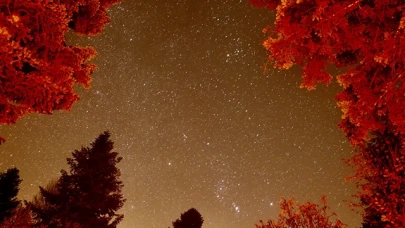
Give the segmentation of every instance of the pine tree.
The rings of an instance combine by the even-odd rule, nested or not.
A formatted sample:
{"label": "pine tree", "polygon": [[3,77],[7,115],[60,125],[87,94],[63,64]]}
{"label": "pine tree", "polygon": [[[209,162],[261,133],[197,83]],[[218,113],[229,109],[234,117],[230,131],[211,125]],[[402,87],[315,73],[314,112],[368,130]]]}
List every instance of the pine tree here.
{"label": "pine tree", "polygon": [[121,192],[123,185],[119,179],[120,175],[120,171],[116,166],[122,159],[117,152],[113,152],[113,143],[110,139],[110,132],[103,132],[91,145],[91,147],[83,147],[79,150],[75,150],[72,154],[72,158],[66,159],[70,167],[69,172],[62,170],[62,175],[54,185],[46,188],[41,188],[39,197],[32,203],[33,207],[33,211],[40,224],[50,225],[50,227],[75,227],[77,226],[85,228],[98,227],[102,228],[105,227],[112,228],[122,221],[124,215],[115,213],[123,206],[124,200]]}
{"label": "pine tree", "polygon": [[192,208],[187,211],[181,214],[180,218],[173,222],[173,228],[201,228],[204,220],[203,219],[201,215],[196,209]]}
{"label": "pine tree", "polygon": [[37,225],[43,225],[49,227],[49,228],[58,227],[58,224],[62,224],[62,218],[63,208],[67,208],[69,198],[67,194],[63,194],[63,190],[61,189],[60,180],[58,179],[52,181],[48,183],[46,187],[39,187],[40,191],[38,195],[34,196],[33,200],[28,203],[31,210],[32,210],[33,214],[34,223]]}
{"label": "pine tree", "polygon": [[8,217],[12,216],[13,212],[17,207],[21,202],[17,199],[17,195],[19,190],[19,185],[21,182],[19,175],[19,170],[16,168],[12,168],[3,173],[0,174],[0,224]]}

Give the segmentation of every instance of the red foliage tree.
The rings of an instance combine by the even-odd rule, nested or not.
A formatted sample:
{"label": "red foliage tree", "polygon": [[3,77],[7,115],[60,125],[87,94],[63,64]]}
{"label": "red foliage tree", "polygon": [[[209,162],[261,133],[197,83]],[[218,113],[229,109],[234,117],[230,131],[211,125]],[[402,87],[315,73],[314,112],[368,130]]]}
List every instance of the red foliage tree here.
{"label": "red foliage tree", "polygon": [[405,44],[404,30],[405,26],[405,2],[401,0],[343,0],[339,1],[325,0],[249,0],[256,6],[276,10],[276,20],[274,26],[263,29],[269,36],[262,45],[269,51],[269,60],[274,67],[287,69],[294,64],[302,66],[302,74],[303,80],[301,86],[310,90],[320,83],[328,84],[333,78],[325,69],[328,64],[344,68],[346,72],[336,77],[344,90],[335,97],[343,112],[342,120],[339,125],[356,149],[356,155],[347,161],[357,169],[354,178],[359,188],[359,196],[366,208],[365,222],[371,224],[366,218],[377,218],[386,223],[386,227],[405,227],[405,111],[405,83],[404,79],[405,65],[405,53],[403,48]]}
{"label": "red foliage tree", "polygon": [[329,208],[325,197],[321,197],[321,206],[314,203],[310,203],[308,202],[301,205],[296,202],[292,199],[287,200],[284,198],[282,198],[280,204],[281,212],[277,221],[273,220],[269,220],[266,224],[262,221],[254,226],[257,228],[281,228],[290,227],[294,228],[303,227],[342,228],[346,228],[347,226],[337,219],[333,220],[330,218],[336,215],[328,212]]}
{"label": "red foliage tree", "polygon": [[[77,83],[89,88],[90,74],[95,70],[96,66],[87,62],[97,54],[92,47],[67,46],[65,42],[65,33],[71,28],[79,34],[84,35],[97,35],[109,21],[106,11],[113,4],[120,0],[62,0],[58,1],[42,0],[0,0],[0,119],[0,124],[14,124],[18,118],[33,112],[50,114],[55,110],[69,110],[74,102],[80,97],[73,91],[73,86]],[[0,143],[5,140],[0,137]]]}
{"label": "red foliage tree", "polygon": [[32,219],[30,214],[30,210],[23,205],[21,203],[18,208],[14,210],[12,216],[11,216],[4,221],[1,225],[5,228],[10,228],[17,227],[24,228],[28,228],[33,226]]}
{"label": "red foliage tree", "polygon": [[[21,203],[13,212],[12,216],[6,219],[1,225],[2,228],[30,228],[34,227],[41,228],[48,228],[47,226],[41,225],[36,226],[34,223],[31,210],[29,205],[28,205]],[[75,227],[71,227],[74,228],[80,228],[77,226]]]}

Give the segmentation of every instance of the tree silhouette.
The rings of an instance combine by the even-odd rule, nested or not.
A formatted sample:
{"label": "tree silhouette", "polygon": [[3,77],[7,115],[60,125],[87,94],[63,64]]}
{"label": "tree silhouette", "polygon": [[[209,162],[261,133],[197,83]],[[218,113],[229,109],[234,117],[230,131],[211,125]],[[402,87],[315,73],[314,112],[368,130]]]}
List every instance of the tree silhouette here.
{"label": "tree silhouette", "polygon": [[[269,62],[273,67],[287,69],[295,64],[302,66],[302,87],[312,90],[319,83],[329,84],[333,77],[326,69],[326,65],[334,65],[345,71],[336,78],[344,90],[335,97],[343,113],[342,120],[339,125],[356,151],[355,155],[347,162],[357,169],[355,175],[347,180],[354,179],[358,187],[358,196],[362,202],[359,206],[366,207],[364,219],[375,218],[379,221],[386,222],[393,227],[405,227],[405,112],[405,53],[402,48],[405,44],[405,2],[396,0],[379,1],[375,0],[347,0],[337,1],[327,0],[323,1],[303,0],[249,0],[254,5],[276,11],[276,20],[274,26],[265,28],[264,31],[269,37],[262,43],[269,52]],[[369,225],[374,221],[364,221]]]}
{"label": "tree silhouette", "polygon": [[[12,0],[0,0],[0,47],[0,64],[1,68],[0,87],[0,124],[14,124],[20,117],[34,112],[45,114],[50,114],[55,110],[69,110],[73,103],[80,98],[73,90],[74,84],[80,84],[87,88],[89,87],[91,73],[95,70],[96,66],[87,62],[97,54],[93,48],[66,45],[65,35],[71,27],[76,33],[83,35],[97,35],[109,21],[106,10],[120,0],[71,0],[49,1],[34,0],[30,1]],[[0,138],[0,143],[5,141]]]}
{"label": "tree silhouette", "polygon": [[61,214],[63,210],[63,203],[65,203],[69,200],[68,195],[63,193],[61,187],[59,183],[59,179],[52,181],[48,183],[46,187],[39,187],[40,191],[38,195],[34,196],[33,201],[29,202],[29,206],[33,213],[33,217],[37,225],[44,225],[50,227],[58,227],[58,224],[62,224],[62,218]]}
{"label": "tree silhouette", "polygon": [[173,222],[173,228],[201,228],[204,220],[203,219],[201,215],[196,209],[192,208],[187,211],[181,214],[180,218]]}
{"label": "tree silhouette", "polygon": [[123,184],[119,179],[120,175],[120,171],[116,166],[122,159],[117,152],[113,152],[113,143],[110,139],[110,132],[103,132],[91,145],[91,147],[84,147],[79,150],[75,150],[72,154],[72,158],[68,158],[67,161],[70,168],[69,172],[62,170],[62,175],[58,180],[45,188],[40,188],[40,194],[35,198],[31,204],[34,215],[39,224],[46,225],[50,227],[100,227],[115,227],[123,220],[123,215],[115,213],[123,206],[124,200],[121,191]]}
{"label": "tree silhouette", "polygon": [[314,203],[310,203],[308,202],[301,205],[294,201],[294,199],[287,200],[284,198],[282,198],[280,204],[281,212],[279,216],[278,221],[270,220],[266,223],[262,221],[254,226],[257,228],[281,228],[290,227],[299,228],[303,227],[324,228],[346,228],[347,226],[337,219],[333,220],[330,218],[336,214],[327,212],[330,208],[327,205],[326,197],[321,197],[321,206]]}
{"label": "tree silhouette", "polygon": [[11,216],[13,212],[17,207],[19,205],[20,201],[16,198],[19,190],[19,185],[21,182],[19,175],[19,170],[16,168],[12,168],[3,173],[0,174],[0,224],[7,218]]}

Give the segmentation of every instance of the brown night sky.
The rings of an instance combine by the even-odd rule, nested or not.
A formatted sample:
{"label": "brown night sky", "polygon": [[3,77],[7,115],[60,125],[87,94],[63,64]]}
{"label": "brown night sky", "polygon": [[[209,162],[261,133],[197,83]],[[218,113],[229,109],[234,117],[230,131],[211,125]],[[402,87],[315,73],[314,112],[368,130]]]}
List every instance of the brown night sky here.
{"label": "brown night sky", "polygon": [[299,88],[300,80],[299,69],[263,72],[267,57],[261,43],[265,37],[260,30],[273,22],[274,14],[268,11],[251,7],[247,0],[203,1],[125,0],[110,10],[112,21],[101,35],[91,38],[69,35],[67,43],[94,46],[100,55],[93,61],[100,67],[93,75],[92,89],[87,90],[76,88],[82,99],[75,104],[70,112],[57,112],[50,116],[34,115],[20,119],[14,126],[0,126],[0,135],[8,140],[0,148],[0,172],[15,165],[20,169],[23,180],[19,198],[30,200],[38,191],[38,187],[57,177],[61,168],[67,169],[66,159],[74,149],[89,145],[102,131],[110,130],[116,149],[124,159],[120,164],[126,202],[122,211],[126,215],[120,227],[129,228],[166,228],[183,212],[194,206],[204,218],[203,228],[222,228],[251,227],[261,219],[273,218],[279,213],[278,202],[281,196],[294,196],[299,201],[317,201],[324,193],[341,220],[353,227],[360,224],[360,217],[351,211],[343,201],[356,191],[352,183],[344,183],[343,178],[352,172],[340,159],[349,157],[351,148],[337,125],[340,119],[340,110],[335,106],[334,96],[340,88],[334,83],[328,87],[322,86],[311,92]]}

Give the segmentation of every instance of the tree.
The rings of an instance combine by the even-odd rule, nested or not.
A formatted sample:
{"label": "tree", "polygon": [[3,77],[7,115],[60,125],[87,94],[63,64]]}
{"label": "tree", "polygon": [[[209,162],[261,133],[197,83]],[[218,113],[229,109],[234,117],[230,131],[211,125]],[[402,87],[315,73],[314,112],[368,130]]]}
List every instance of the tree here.
{"label": "tree", "polygon": [[[23,202],[25,203],[20,203],[17,208],[13,211],[12,216],[11,216],[4,220],[4,221],[1,225],[1,227],[6,228],[29,228],[34,227],[34,225],[31,211],[30,206],[26,204],[28,203]],[[46,228],[48,227],[42,226],[36,226],[39,228]]]}
{"label": "tree", "polygon": [[19,175],[19,170],[16,168],[10,168],[5,173],[1,173],[0,176],[0,225],[7,218],[12,215],[14,210],[16,209],[20,202],[17,198],[17,195],[19,191],[19,185],[21,182]]}
{"label": "tree", "polygon": [[[356,173],[351,179],[355,180],[358,187],[358,196],[363,203],[359,205],[365,208],[365,219],[375,218],[379,221],[387,222],[387,227],[405,227],[405,112],[405,53],[402,48],[405,43],[404,31],[405,27],[405,2],[398,0],[379,1],[375,0],[344,0],[340,1],[324,0],[249,0],[254,5],[276,11],[276,18],[274,26],[269,26],[263,30],[269,36],[262,44],[269,52],[269,62],[276,68],[288,69],[294,64],[302,66],[302,87],[312,90],[319,83],[329,84],[333,77],[326,69],[327,64],[342,68],[345,72],[336,78],[344,90],[335,97],[343,113],[342,120],[339,125],[355,149],[355,155],[347,162],[356,168]],[[364,221],[369,224],[373,221]]]}
{"label": "tree", "polygon": [[187,211],[181,214],[180,218],[173,222],[173,228],[201,228],[204,220],[203,219],[201,215],[196,209],[192,208]]}
{"label": "tree", "polygon": [[33,218],[37,226],[38,225],[44,225],[50,227],[58,227],[58,224],[62,224],[61,218],[62,216],[61,214],[63,210],[63,203],[66,203],[69,199],[67,194],[64,194],[63,190],[61,189],[60,180],[58,179],[49,182],[46,187],[40,187],[40,191],[38,195],[34,196],[33,201],[29,202],[29,206],[33,213]]}
{"label": "tree", "polygon": [[103,132],[91,145],[91,147],[83,147],[79,150],[75,150],[72,154],[72,158],[68,158],[67,161],[70,168],[69,172],[62,170],[61,176],[58,180],[44,188],[40,188],[40,194],[35,198],[31,204],[34,216],[38,223],[52,227],[82,227],[80,228],[93,227],[116,227],[122,220],[124,215],[115,213],[123,206],[124,200],[121,192],[123,185],[119,179],[120,175],[120,171],[116,166],[122,159],[117,152],[113,152],[113,143],[110,139],[110,132]]}
{"label": "tree", "polygon": [[374,209],[373,207],[369,207],[365,202],[362,203],[364,203],[363,207],[365,208],[365,213],[363,217],[362,227],[365,228],[373,228],[388,227],[390,226],[389,222],[385,221],[382,221],[381,214]]}
{"label": "tree", "polygon": [[[96,69],[96,65],[87,62],[97,54],[93,48],[66,45],[65,35],[70,28],[80,35],[97,35],[109,21],[106,10],[120,0],[62,0],[58,1],[36,0],[29,1],[13,0],[0,0],[0,47],[0,68],[1,72],[0,83],[0,124],[13,124],[21,117],[34,112],[51,115],[54,110],[69,110],[73,104],[80,98],[73,90],[74,84],[80,84],[87,88],[89,87],[91,73]],[[5,141],[0,138],[0,143]]]}
{"label": "tree", "polygon": [[283,228],[287,227],[298,228],[304,227],[323,228],[343,228],[348,227],[336,218],[333,222],[331,218],[336,215],[333,213],[330,214],[328,211],[330,209],[327,205],[326,197],[321,197],[321,206],[314,203],[310,203],[308,202],[301,205],[295,202],[293,198],[289,199],[282,198],[280,204],[281,212],[279,216],[278,221],[270,220],[266,223],[262,221],[254,226],[257,228]]}

